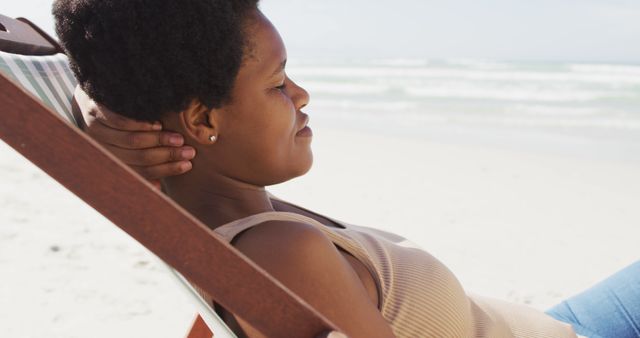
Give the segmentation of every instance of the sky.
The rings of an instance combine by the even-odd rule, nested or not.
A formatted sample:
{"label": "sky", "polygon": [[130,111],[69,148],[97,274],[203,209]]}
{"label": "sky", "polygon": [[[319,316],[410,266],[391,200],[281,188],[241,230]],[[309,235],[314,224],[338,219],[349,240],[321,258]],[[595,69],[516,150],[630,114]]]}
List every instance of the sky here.
{"label": "sky", "polygon": [[[442,59],[454,58],[529,61],[596,62],[609,63],[640,63],[640,1],[636,0],[396,0],[392,1],[356,0],[262,0],[261,9],[273,22],[284,38],[290,58],[320,59],[397,58]],[[0,13],[9,16],[26,16],[52,33],[53,22],[50,14],[51,0],[4,1]]]}

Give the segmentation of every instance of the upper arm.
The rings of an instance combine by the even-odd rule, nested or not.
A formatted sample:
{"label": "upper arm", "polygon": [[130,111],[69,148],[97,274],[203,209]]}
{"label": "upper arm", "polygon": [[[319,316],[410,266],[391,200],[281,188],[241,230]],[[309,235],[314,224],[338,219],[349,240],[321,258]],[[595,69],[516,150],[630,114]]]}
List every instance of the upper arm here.
{"label": "upper arm", "polygon": [[[330,240],[319,230],[310,225],[301,223],[281,221],[270,221],[250,229],[238,237],[234,244],[236,248],[299,296],[343,330],[350,337],[394,337],[391,328],[371,300],[358,276],[351,266],[342,256]],[[247,324],[240,321],[243,328],[247,328]]]}

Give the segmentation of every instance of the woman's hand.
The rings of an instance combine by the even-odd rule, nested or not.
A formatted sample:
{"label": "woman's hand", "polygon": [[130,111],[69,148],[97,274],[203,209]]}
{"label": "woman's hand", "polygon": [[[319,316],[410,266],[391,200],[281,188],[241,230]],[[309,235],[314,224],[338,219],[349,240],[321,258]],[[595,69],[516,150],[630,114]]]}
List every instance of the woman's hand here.
{"label": "woman's hand", "polygon": [[112,112],[105,107],[97,104],[86,95],[83,90],[77,87],[74,96],[84,121],[83,130],[134,170],[153,183],[156,187],[160,187],[159,180],[165,177],[182,174],[192,169],[191,159],[195,158],[195,149],[184,145],[183,135],[172,132],[162,131],[162,125],[158,122],[153,123],[138,121],[126,118]]}

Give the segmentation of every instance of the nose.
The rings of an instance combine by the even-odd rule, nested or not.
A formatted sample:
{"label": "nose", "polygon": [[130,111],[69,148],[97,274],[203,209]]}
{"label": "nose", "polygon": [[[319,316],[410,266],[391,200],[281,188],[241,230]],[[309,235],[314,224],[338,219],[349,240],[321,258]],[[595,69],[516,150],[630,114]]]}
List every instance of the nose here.
{"label": "nose", "polygon": [[294,81],[290,79],[291,84],[292,88],[291,94],[291,98],[297,110],[301,109],[308,105],[310,100],[310,96],[308,92],[303,88],[295,83]]}

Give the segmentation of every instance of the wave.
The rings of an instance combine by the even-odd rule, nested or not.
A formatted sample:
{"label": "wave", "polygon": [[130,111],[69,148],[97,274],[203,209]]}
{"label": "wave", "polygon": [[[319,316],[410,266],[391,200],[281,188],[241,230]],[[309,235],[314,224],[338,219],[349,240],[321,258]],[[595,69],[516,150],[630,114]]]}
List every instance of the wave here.
{"label": "wave", "polygon": [[640,76],[632,72],[614,71],[587,71],[584,66],[573,66],[565,71],[535,71],[513,70],[489,70],[459,69],[427,67],[400,67],[380,66],[376,67],[330,66],[317,66],[297,67],[290,69],[289,73],[295,77],[308,78],[327,78],[347,80],[360,79],[388,79],[392,78],[415,79],[454,79],[472,81],[507,81],[518,82],[522,81],[549,82],[566,82],[635,85],[640,84]]}
{"label": "wave", "polygon": [[626,65],[599,64],[598,64],[570,64],[569,69],[574,72],[587,73],[595,74],[593,73],[619,74],[623,74],[629,76],[640,76],[640,66]]}
{"label": "wave", "polygon": [[305,89],[313,94],[316,93],[344,95],[363,94],[382,94],[388,92],[392,86],[381,84],[350,83],[331,82],[327,81],[325,82],[311,81],[305,81],[304,84]]}
{"label": "wave", "polygon": [[311,93],[312,102],[308,109],[317,111],[318,115],[356,125],[399,126],[420,132],[433,125],[461,126],[489,128],[554,130],[564,134],[582,134],[597,137],[621,137],[638,142],[640,138],[640,66],[635,65],[550,63],[546,64],[516,63],[470,60],[427,60],[394,59],[390,60],[362,60],[358,62],[340,62],[317,64],[294,64],[287,72]]}
{"label": "wave", "polygon": [[552,84],[544,86],[528,83],[513,83],[509,85],[503,85],[492,83],[456,81],[437,81],[429,84],[415,83],[404,81],[382,81],[357,82],[305,81],[301,82],[308,91],[314,96],[319,95],[323,97],[332,96],[340,97],[383,96],[388,100],[395,100],[408,98],[421,99],[435,98],[440,99],[464,99],[510,101],[582,102],[612,100],[624,101],[624,100],[640,102],[640,94],[632,88],[626,89],[615,89],[599,87],[571,86]]}
{"label": "wave", "polygon": [[397,111],[393,114],[375,114],[355,109],[336,109],[336,107],[322,105],[316,109],[323,119],[334,119],[344,121],[350,121],[357,124],[370,125],[401,125],[406,128],[418,130],[436,125],[481,126],[512,128],[542,128],[583,129],[610,131],[633,132],[638,137],[637,133],[640,129],[640,119],[629,119],[621,117],[601,116],[584,117],[580,116],[567,116],[547,115],[539,116],[533,115],[529,116],[523,115],[488,114],[430,113],[423,112],[419,113],[408,111]]}
{"label": "wave", "polygon": [[612,91],[604,91],[580,89],[538,88],[483,88],[476,86],[468,86],[463,85],[455,87],[438,86],[420,87],[409,87],[404,90],[411,96],[425,98],[440,98],[463,99],[489,100],[512,101],[531,101],[554,102],[583,102],[610,99],[631,98],[635,95],[628,93],[623,93]]}
{"label": "wave", "polygon": [[400,58],[396,59],[376,59],[368,61],[364,61],[366,65],[375,66],[383,66],[404,67],[424,67],[430,65],[432,62],[428,60],[418,59],[409,59]]}

